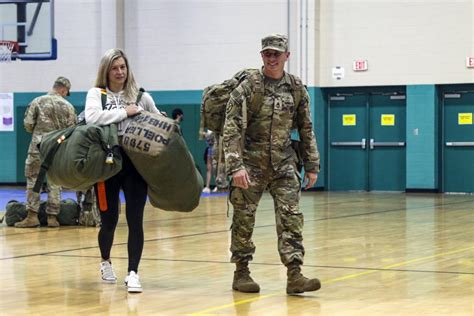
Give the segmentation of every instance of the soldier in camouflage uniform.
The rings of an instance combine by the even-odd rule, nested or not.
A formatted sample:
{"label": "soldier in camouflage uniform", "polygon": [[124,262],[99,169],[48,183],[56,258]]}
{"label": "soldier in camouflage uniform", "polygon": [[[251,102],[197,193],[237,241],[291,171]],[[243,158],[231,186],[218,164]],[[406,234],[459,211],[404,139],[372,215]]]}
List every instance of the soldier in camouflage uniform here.
{"label": "soldier in camouflage uniform", "polygon": [[302,178],[297,170],[297,155],[291,144],[290,134],[293,128],[298,130],[300,138],[301,157],[303,161],[305,173],[306,189],[310,188],[315,184],[319,170],[319,155],[310,115],[310,103],[309,96],[304,86],[300,85],[302,98],[300,104],[295,104],[292,92],[292,84],[294,77],[283,70],[289,54],[287,36],[275,34],[263,38],[261,54],[264,64],[261,72],[264,85],[264,97],[259,109],[250,113],[243,143],[241,139],[242,123],[242,107],[243,101],[250,105],[252,93],[252,82],[246,78],[233,92],[226,108],[226,117],[223,134],[224,149],[227,171],[232,177],[230,197],[234,210],[230,251],[232,252],[231,262],[237,263],[232,286],[234,290],[245,292],[259,292],[260,287],[250,276],[248,262],[252,260],[255,249],[252,237],[258,203],[265,189],[268,189],[274,200],[278,240],[278,248],[281,261],[287,268],[287,293],[292,294],[318,290],[321,286],[319,279],[308,279],[302,275],[300,267],[303,263],[304,249],[302,242],[303,216],[299,208],[299,202]]}
{"label": "soldier in camouflage uniform", "polygon": [[[27,181],[27,207],[28,215],[24,220],[15,224],[15,227],[35,227],[40,225],[38,218],[38,213],[40,202],[40,194],[33,192],[33,188],[39,173],[41,164],[40,154],[37,146],[41,141],[43,135],[52,131],[64,129],[76,123],[76,113],[74,108],[64,97],[69,95],[71,85],[69,80],[64,77],[58,77],[54,83],[53,90],[46,95],[35,98],[30,104],[25,113],[24,126],[27,132],[32,133],[32,139],[28,150],[28,154],[25,165],[25,174]],[[59,212],[61,194],[60,187],[48,181],[48,197],[46,210],[48,225],[50,227],[57,227],[59,224],[56,217]]]}

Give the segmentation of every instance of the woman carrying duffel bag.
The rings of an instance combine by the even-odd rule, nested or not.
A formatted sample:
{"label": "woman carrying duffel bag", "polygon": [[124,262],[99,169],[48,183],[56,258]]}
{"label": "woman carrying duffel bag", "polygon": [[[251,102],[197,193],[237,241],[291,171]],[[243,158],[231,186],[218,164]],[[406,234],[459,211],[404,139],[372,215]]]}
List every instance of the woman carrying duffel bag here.
{"label": "woman carrying duffel bag", "polygon": [[[126,206],[125,210],[129,230],[128,243],[128,274],[125,279],[129,292],[143,292],[138,275],[138,268],[144,245],[143,218],[144,209],[147,198],[147,184],[138,172],[124,151],[120,148],[122,159],[122,170],[114,176],[103,182],[96,184],[96,194],[101,212],[101,226],[98,238],[102,261],[100,265],[100,271],[103,282],[115,283],[117,278],[111,263],[110,256],[115,230],[118,222],[120,202],[119,193],[122,188],[124,193]],[[100,62],[96,80],[95,87],[88,91],[85,108],[85,119],[88,124],[107,125],[116,123],[118,128],[118,135],[120,139],[129,122],[130,118],[144,110],[155,113],[160,113],[149,93],[143,93],[140,102],[136,104],[139,89],[131,70],[125,53],[119,49],[110,49],[105,53]]]}

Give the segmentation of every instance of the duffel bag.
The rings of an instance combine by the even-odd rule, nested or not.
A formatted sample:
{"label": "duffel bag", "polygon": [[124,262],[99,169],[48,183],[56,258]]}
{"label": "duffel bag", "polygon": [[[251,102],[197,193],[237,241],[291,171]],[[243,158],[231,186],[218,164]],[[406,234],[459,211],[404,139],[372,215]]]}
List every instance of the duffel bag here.
{"label": "duffel bag", "polygon": [[115,124],[104,126],[100,126],[92,124],[80,124],[63,130],[51,132],[43,136],[40,146],[40,152],[42,160],[41,169],[33,190],[38,193],[47,171],[48,180],[64,188],[79,191],[88,189],[96,183],[101,181],[105,181],[119,172],[122,167],[122,158],[120,154],[117,133],[117,128]]}
{"label": "duffel bag", "polygon": [[[9,200],[6,205],[6,211],[4,217],[0,221],[1,224],[4,220],[8,226],[14,226],[14,224],[21,221],[27,217],[26,203],[15,200]],[[46,207],[47,201],[41,201],[38,212],[38,218],[41,226],[47,226],[47,220]]]}
{"label": "duffel bag", "polygon": [[168,211],[190,212],[198,206],[200,197],[203,187],[203,178],[196,168],[193,158],[189,151],[183,138],[179,127],[174,120],[158,114],[144,111],[132,119],[125,131],[122,141],[122,146],[137,170],[148,184],[148,195],[151,204],[155,207]]}
{"label": "duffel bag", "polygon": [[79,221],[80,211],[80,209],[78,204],[74,199],[68,198],[61,201],[59,214],[57,215],[57,219],[60,225],[63,226],[73,226],[78,225]]}

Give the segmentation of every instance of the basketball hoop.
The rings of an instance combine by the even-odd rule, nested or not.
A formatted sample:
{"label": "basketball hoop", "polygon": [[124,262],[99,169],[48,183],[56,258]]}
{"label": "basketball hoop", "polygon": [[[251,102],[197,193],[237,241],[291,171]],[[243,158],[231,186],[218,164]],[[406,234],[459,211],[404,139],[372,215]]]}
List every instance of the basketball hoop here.
{"label": "basketball hoop", "polygon": [[12,53],[14,52],[18,52],[18,47],[19,49],[18,43],[14,41],[10,41],[0,40],[0,63],[6,63],[11,62],[12,58]]}

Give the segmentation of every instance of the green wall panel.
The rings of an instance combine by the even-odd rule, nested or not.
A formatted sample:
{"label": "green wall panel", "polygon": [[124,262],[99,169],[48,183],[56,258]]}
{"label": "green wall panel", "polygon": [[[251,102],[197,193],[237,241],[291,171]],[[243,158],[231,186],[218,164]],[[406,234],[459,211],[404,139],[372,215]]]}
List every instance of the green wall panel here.
{"label": "green wall panel", "polygon": [[438,157],[437,153],[438,131],[438,116],[436,88],[434,85],[413,85],[407,87],[407,168],[406,185],[407,189],[438,189]]}
{"label": "green wall panel", "polygon": [[316,137],[318,145],[318,149],[320,154],[320,159],[321,170],[318,176],[316,187],[320,188],[325,186],[326,178],[326,173],[325,169],[327,158],[326,152],[325,147],[326,149],[327,130],[326,126],[327,108],[323,92],[321,88],[313,87],[309,87],[308,90],[311,100],[311,112],[313,123],[313,127]]}

